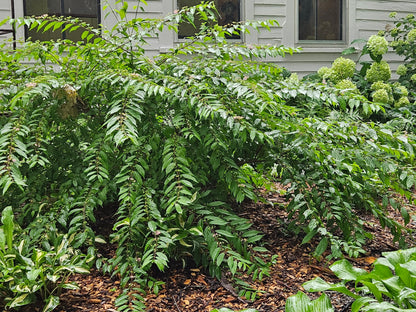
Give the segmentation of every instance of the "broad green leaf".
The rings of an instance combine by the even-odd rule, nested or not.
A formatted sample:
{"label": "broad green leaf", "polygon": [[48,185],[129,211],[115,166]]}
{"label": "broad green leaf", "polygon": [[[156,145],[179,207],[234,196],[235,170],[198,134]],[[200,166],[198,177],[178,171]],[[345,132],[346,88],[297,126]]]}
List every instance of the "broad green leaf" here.
{"label": "broad green leaf", "polygon": [[370,303],[375,302],[374,298],[366,297],[362,297],[357,299],[352,303],[351,308],[351,312],[359,312],[363,306],[367,305]]}
{"label": "broad green leaf", "polygon": [[312,301],[310,305],[310,311],[314,311],[319,312],[319,311],[326,312],[334,312],[334,310],[333,308],[330,300],[329,297],[324,294],[319,297],[319,298]]}
{"label": "broad green leaf", "polygon": [[33,302],[33,298],[27,293],[25,293],[15,298],[8,304],[10,308],[15,308],[21,306],[26,305],[32,302]]}
{"label": "broad green leaf", "polygon": [[312,292],[331,290],[335,291],[340,292],[355,299],[361,297],[357,295],[350,291],[344,284],[340,283],[334,284],[330,284],[324,281],[322,278],[319,277],[307,282],[302,285],[305,290]]}
{"label": "broad green leaf", "polygon": [[3,228],[3,226],[0,226],[0,248],[4,253],[5,251],[6,242],[6,238]]}
{"label": "broad green leaf", "polygon": [[331,264],[330,268],[334,273],[337,277],[343,280],[350,281],[358,279],[360,277],[368,274],[368,272],[362,269],[353,267],[353,266],[350,262],[345,259],[341,259],[343,260],[336,261],[332,266]]}

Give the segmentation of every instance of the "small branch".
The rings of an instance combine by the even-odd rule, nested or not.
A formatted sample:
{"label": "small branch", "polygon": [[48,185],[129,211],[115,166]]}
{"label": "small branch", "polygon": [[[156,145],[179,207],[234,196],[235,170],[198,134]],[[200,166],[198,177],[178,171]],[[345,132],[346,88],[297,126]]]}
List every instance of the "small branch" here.
{"label": "small branch", "polygon": [[223,288],[225,288],[231,295],[235,297],[241,302],[245,304],[249,303],[248,302],[239,296],[232,285],[223,277],[220,280],[220,282]]}
{"label": "small branch", "polygon": [[171,297],[173,298],[175,307],[176,307],[179,312],[183,312],[182,311],[178,305],[176,300],[175,297],[176,296]]}

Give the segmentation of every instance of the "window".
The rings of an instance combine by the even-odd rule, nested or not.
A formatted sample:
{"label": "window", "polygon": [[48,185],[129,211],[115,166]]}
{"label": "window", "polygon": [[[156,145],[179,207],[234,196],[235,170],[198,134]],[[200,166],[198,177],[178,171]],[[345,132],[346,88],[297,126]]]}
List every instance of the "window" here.
{"label": "window", "polygon": [[299,14],[298,18],[299,22],[299,40],[343,40],[343,12],[342,0],[299,0]]}
{"label": "window", "polygon": [[[100,9],[99,0],[24,0],[24,12],[25,16],[37,16],[45,14],[51,15],[76,17],[81,19],[94,27],[98,28],[98,24],[100,23]],[[69,39],[76,41],[80,40],[81,34],[83,30],[80,29],[75,31],[62,33],[58,31],[37,32],[34,30],[26,30],[26,38],[30,37],[34,40]]]}
{"label": "window", "polygon": [[[219,13],[218,22],[219,25],[224,26],[236,22],[240,21],[240,0],[215,0],[215,4],[217,9]],[[182,39],[191,36],[195,34],[195,29],[192,25],[186,24],[180,24],[178,31],[178,38]],[[182,9],[184,7],[189,7],[194,6],[201,3],[201,0],[177,0],[178,9]],[[231,39],[239,39],[242,37],[236,34],[231,37]],[[196,21],[195,26],[197,27],[201,24]]]}

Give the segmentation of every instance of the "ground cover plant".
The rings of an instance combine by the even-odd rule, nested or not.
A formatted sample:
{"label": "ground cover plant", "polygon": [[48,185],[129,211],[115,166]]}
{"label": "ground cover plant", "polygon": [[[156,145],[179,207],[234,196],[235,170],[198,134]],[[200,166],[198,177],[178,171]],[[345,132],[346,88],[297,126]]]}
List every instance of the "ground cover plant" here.
{"label": "ground cover plant", "polygon": [[[355,299],[351,306],[351,312],[364,311],[415,311],[416,305],[416,279],[415,270],[416,248],[386,252],[374,262],[371,272],[355,267],[346,259],[340,260],[331,265],[330,268],[341,281],[335,284],[328,283],[319,277],[303,284],[306,291],[317,292],[331,290],[340,292]],[[289,298],[286,305],[286,312],[295,311],[334,311],[329,299],[324,293],[319,299],[311,300],[304,293],[301,292]],[[352,283],[354,287],[348,287],[348,283]]]}
{"label": "ground cover plant", "polygon": [[[15,51],[5,42],[0,53],[1,80],[0,85],[0,179],[2,222],[0,233],[1,260],[7,263],[7,271],[0,274],[2,304],[9,308],[27,304],[39,298],[45,300],[45,312],[57,306],[55,291],[74,285],[66,283],[67,274],[86,273],[93,263],[104,272],[119,276],[124,291],[115,303],[120,311],[145,310],[142,295],[146,287],[157,293],[160,285],[151,272],[168,270],[171,262],[201,266],[218,279],[226,271],[236,278],[245,273],[259,280],[266,274],[274,259],[261,244],[262,234],[252,228],[249,221],[235,214],[234,207],[245,200],[263,200],[258,190],[264,187],[272,191],[276,180],[287,186],[288,207],[275,207],[290,211],[287,230],[304,236],[303,244],[318,238],[317,257],[330,248],[330,257],[340,257],[344,253],[355,256],[362,252],[362,245],[371,237],[354,211],[366,211],[376,216],[383,226],[389,227],[397,240],[404,244],[405,229],[401,223],[388,217],[384,211],[389,204],[402,213],[404,223],[411,221],[405,205],[411,203],[415,182],[414,127],[403,123],[402,117],[414,119],[414,107],[398,108],[386,107],[367,98],[320,82],[300,81],[281,67],[261,62],[261,58],[282,56],[295,50],[282,46],[249,46],[228,43],[226,38],[234,32],[254,31],[259,27],[269,28],[278,22],[244,22],[224,27],[217,26],[215,9],[209,2],[193,8],[186,8],[163,19],[126,19],[127,2],[117,1],[118,6],[105,8],[119,20],[114,30],[95,29],[78,20],[44,16],[12,21],[16,27],[27,27],[38,30],[71,31],[82,29],[81,41],[27,42]],[[196,35],[166,54],[151,59],[144,54],[146,39],[166,28],[175,30],[180,22],[194,23],[195,15],[203,21]],[[94,258],[94,247],[103,241],[93,231],[96,211],[109,204],[117,205],[111,240],[118,247],[112,259]],[[39,260],[38,268],[32,273],[16,267],[15,257],[23,266]],[[54,259],[62,274],[42,273],[52,265],[45,255]],[[40,277],[46,287],[31,287]],[[26,247],[27,235],[32,239],[30,248]],[[143,4],[138,1],[136,9],[140,10]],[[16,286],[12,279],[23,282]]]}

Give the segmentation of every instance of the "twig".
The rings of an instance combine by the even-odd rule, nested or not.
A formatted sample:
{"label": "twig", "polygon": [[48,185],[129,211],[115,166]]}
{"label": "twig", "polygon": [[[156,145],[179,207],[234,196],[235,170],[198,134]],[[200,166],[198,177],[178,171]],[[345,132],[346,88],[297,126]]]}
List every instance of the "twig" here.
{"label": "twig", "polygon": [[175,307],[176,307],[179,312],[183,312],[182,311],[178,305],[176,300],[175,297],[176,296],[171,297],[173,298]]}
{"label": "twig", "polygon": [[240,297],[236,292],[232,285],[223,277],[220,280],[221,285],[229,292],[241,302],[247,304],[248,302]]}

